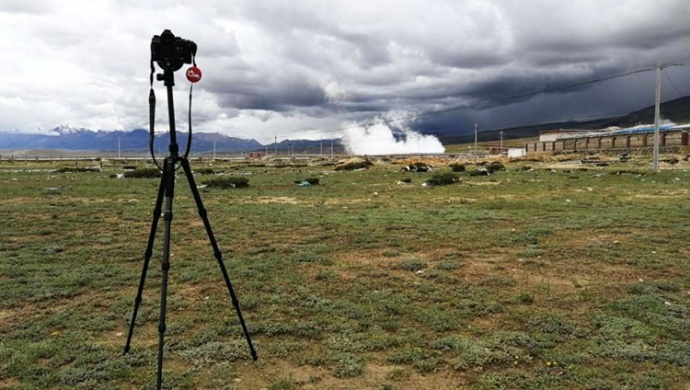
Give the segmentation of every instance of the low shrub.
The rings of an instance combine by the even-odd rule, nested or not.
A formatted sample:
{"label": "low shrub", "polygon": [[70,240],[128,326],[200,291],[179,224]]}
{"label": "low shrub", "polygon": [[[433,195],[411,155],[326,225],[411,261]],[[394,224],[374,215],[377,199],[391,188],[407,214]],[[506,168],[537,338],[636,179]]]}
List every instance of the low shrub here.
{"label": "low shrub", "polygon": [[308,179],[301,180],[297,180],[293,183],[298,184],[300,184],[306,182],[307,182],[311,185],[319,185],[320,183],[320,179],[318,178],[306,178]]}
{"label": "low shrub", "polygon": [[468,172],[469,176],[489,176],[490,174],[490,173],[487,169],[482,167],[476,170]]}
{"label": "low shrub", "polygon": [[364,373],[364,368],[366,364],[365,359],[359,356],[352,354],[343,354],[339,356],[338,355],[337,360],[333,374],[334,377],[342,379],[345,378],[352,378],[360,376]]}
{"label": "low shrub", "polygon": [[506,171],[505,167],[502,163],[498,162],[494,162],[489,164],[488,163],[485,167],[486,169],[489,173],[493,173],[499,171]]}
{"label": "low shrub", "polygon": [[162,176],[162,172],[157,168],[140,168],[133,171],[129,171],[124,173],[124,178],[158,178]]}
{"label": "low shrub", "polygon": [[452,172],[444,172],[435,174],[425,182],[428,185],[434,186],[445,185],[449,185],[457,182],[459,178],[457,174]]}
{"label": "low shrub", "polygon": [[523,293],[518,294],[515,298],[515,299],[518,303],[527,304],[531,304],[534,302],[534,298],[532,294],[523,292]]}
{"label": "low shrub", "polygon": [[211,168],[206,167],[204,168],[195,169],[195,171],[194,172],[201,175],[211,175],[215,174],[215,171]]}
{"label": "low shrub", "polygon": [[460,265],[456,262],[452,260],[444,260],[436,264],[435,268],[439,270],[444,270],[448,271],[453,270],[460,268]]}
{"label": "low shrub", "polygon": [[424,261],[416,259],[404,259],[399,262],[395,267],[395,268],[404,270],[409,271],[418,271],[427,268],[427,263]]}
{"label": "low shrub", "polygon": [[370,161],[364,161],[360,162],[353,162],[344,164],[344,165],[338,166],[334,169],[337,171],[348,170],[365,169],[368,168],[374,164]]}
{"label": "low shrub", "polygon": [[451,168],[453,172],[465,172],[466,170],[466,169],[465,165],[455,163],[457,164],[451,164],[450,167]]}
{"label": "low shrub", "polygon": [[403,170],[409,172],[428,172],[432,170],[433,168],[429,165],[425,163],[421,162],[416,162],[414,163],[403,167]]}
{"label": "low shrub", "polygon": [[100,168],[75,167],[64,167],[55,170],[56,173],[68,173],[87,172],[100,172]]}
{"label": "low shrub", "polygon": [[249,181],[246,177],[230,176],[226,176],[222,177],[217,177],[201,182],[208,187],[218,188],[222,189],[231,188],[235,188],[248,187]]}

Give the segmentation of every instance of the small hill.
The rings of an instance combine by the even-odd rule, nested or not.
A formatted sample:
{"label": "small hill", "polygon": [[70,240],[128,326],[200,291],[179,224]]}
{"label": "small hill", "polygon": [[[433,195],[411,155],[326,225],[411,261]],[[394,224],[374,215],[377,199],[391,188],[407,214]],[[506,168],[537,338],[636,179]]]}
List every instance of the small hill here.
{"label": "small hill", "polygon": [[[654,122],[655,106],[649,106],[622,116],[586,121],[573,121],[546,123],[528,126],[508,128],[482,132],[478,133],[478,142],[497,141],[501,138],[500,132],[503,131],[503,140],[519,139],[539,136],[539,131],[554,129],[600,129],[613,126],[624,127],[629,127],[644,123],[648,124]],[[668,120],[678,124],[690,123],[690,96],[686,96],[662,103],[660,107],[660,115],[663,120]],[[469,135],[440,137],[441,142],[445,145],[454,144],[461,144],[474,142],[474,133]]]}

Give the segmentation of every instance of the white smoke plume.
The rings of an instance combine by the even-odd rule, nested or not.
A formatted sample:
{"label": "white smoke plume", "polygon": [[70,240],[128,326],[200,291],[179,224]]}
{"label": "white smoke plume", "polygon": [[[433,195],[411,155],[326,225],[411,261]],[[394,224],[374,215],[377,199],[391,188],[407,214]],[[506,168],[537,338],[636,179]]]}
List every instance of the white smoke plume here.
{"label": "white smoke plume", "polygon": [[403,154],[440,154],[445,152],[445,149],[437,137],[433,135],[427,135],[416,132],[404,126],[400,127],[393,127],[383,119],[379,118],[373,124],[363,125],[351,124],[343,126],[345,128],[344,132],[343,143],[346,150],[349,154],[360,155],[380,155]]}

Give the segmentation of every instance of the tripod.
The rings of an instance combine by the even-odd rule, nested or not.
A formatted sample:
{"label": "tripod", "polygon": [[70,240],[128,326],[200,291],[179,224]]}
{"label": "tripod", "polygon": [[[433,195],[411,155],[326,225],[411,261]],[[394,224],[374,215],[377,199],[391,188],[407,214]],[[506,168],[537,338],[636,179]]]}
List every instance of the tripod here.
{"label": "tripod", "polygon": [[[141,303],[145,280],[152,252],[156,232],[161,213],[161,206],[163,206],[164,232],[162,268],[161,303],[158,330],[159,336],[158,349],[157,388],[161,390],[164,340],[166,328],[166,313],[168,278],[170,266],[170,245],[171,223],[173,219],[172,209],[175,186],[175,167],[178,162],[183,169],[195,201],[199,215],[202,220],[216,259],[220,268],[232,302],[238,317],[253,360],[256,361],[258,358],[241,312],[240,306],[224,263],[222,255],[212,231],[210,224],[186,156],[179,156],[179,149],[176,138],[172,88],[174,84],[174,71],[166,68],[163,74],[158,76],[158,81],[162,80],[167,88],[170,134],[169,156],[165,158],[155,206],[138,289],[126,344],[124,350],[124,354],[128,354],[139,307]],[[152,92],[150,100],[155,103],[155,97]]]}

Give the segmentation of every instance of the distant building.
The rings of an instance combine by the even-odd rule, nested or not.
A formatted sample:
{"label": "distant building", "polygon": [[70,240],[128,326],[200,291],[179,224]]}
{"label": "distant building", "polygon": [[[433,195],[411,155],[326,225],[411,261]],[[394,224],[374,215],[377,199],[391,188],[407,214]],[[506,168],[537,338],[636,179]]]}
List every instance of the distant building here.
{"label": "distant building", "polygon": [[246,158],[256,159],[260,159],[266,156],[266,152],[264,151],[249,151],[251,152],[246,152],[245,155]]}
{"label": "distant building", "polygon": [[525,148],[508,148],[507,151],[507,157],[512,158],[516,158],[523,157],[527,154]]}
{"label": "distant building", "polygon": [[526,148],[520,148],[510,147],[502,146],[504,147],[498,146],[493,145],[488,147],[488,151],[490,155],[495,155],[506,156],[510,158],[514,158],[521,157],[526,155]]}
{"label": "distant building", "polygon": [[[611,150],[624,150],[652,148],[654,143],[654,125],[641,125],[628,128],[613,128],[598,130],[584,130],[575,131],[553,130],[540,135],[540,141],[526,144],[526,153],[554,153]],[[689,137],[690,125],[663,124],[659,126],[660,139],[659,144],[660,148],[683,147],[687,148],[689,144]]]}
{"label": "distant building", "polygon": [[488,146],[488,151],[490,155],[504,155],[507,148],[493,145],[494,146]]}

